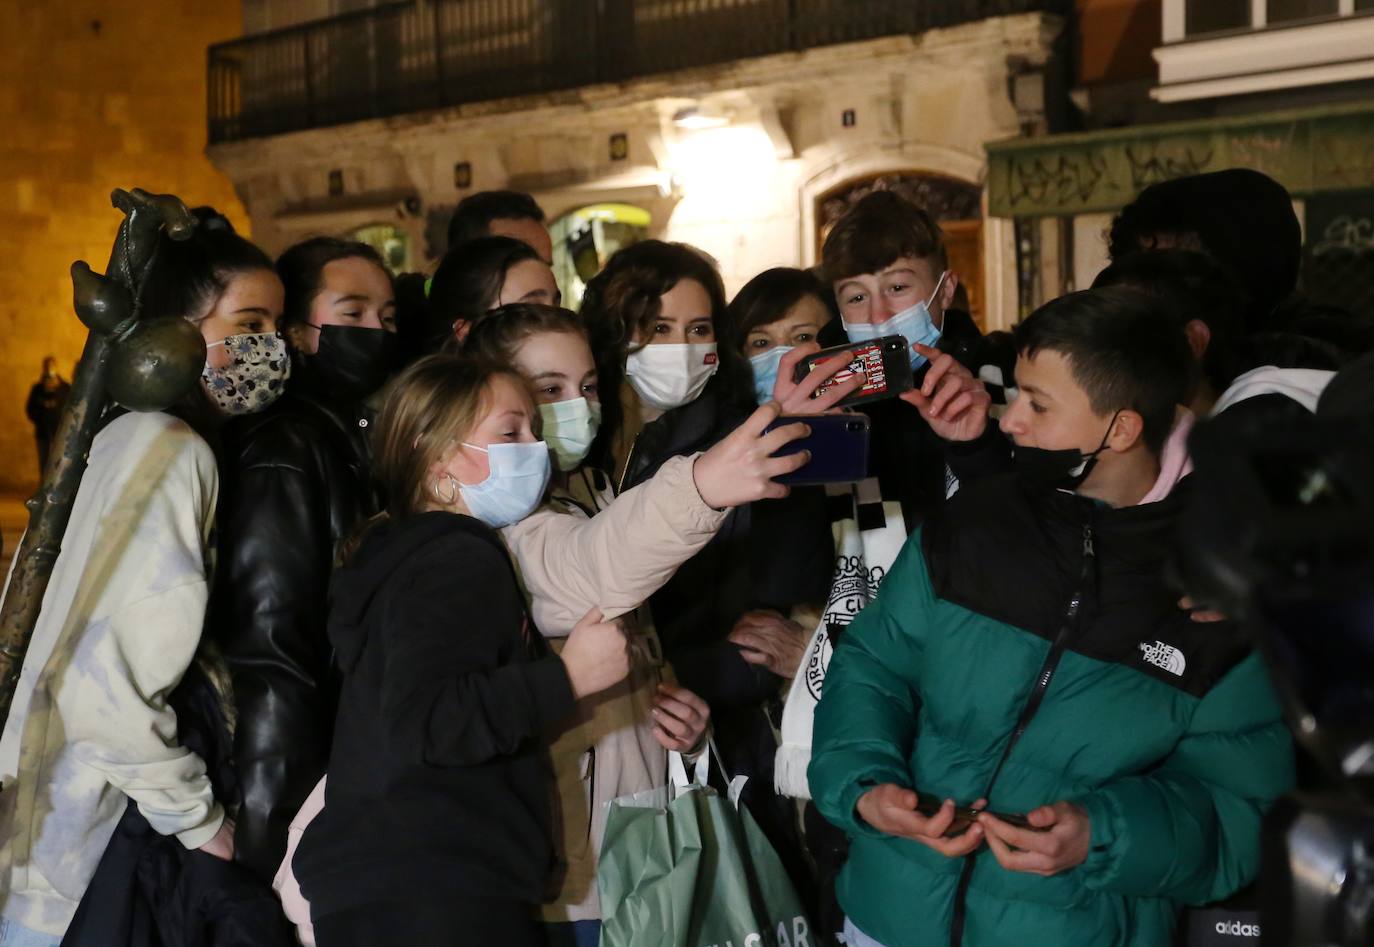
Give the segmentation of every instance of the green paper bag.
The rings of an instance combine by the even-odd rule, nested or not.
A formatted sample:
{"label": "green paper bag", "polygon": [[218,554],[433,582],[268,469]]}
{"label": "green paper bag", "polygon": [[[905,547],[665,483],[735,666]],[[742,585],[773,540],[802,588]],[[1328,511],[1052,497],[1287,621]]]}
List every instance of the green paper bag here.
{"label": "green paper bag", "polygon": [[680,754],[672,753],[669,759],[670,783],[661,788],[614,799],[611,804],[597,872],[602,912],[601,947],[815,947],[803,906],[778,857],[748,811],[738,803],[745,778],[734,779],[726,798],[705,784],[710,753],[702,753],[690,782]]}

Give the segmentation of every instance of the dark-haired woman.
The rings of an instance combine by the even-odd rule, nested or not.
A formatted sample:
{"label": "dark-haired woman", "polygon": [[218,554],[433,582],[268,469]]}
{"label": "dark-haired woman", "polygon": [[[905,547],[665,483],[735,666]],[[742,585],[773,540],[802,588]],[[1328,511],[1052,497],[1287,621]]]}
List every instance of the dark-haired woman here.
{"label": "dark-haired woman", "polygon": [[806,270],[778,267],[763,272],[751,279],[736,295],[727,308],[727,321],[730,345],[739,350],[750,360],[756,398],[760,404],[772,398],[781,360],[789,352],[816,341],[820,332],[837,316],[832,295],[818,278]]}
{"label": "dark-haired woman", "polygon": [[287,394],[269,412],[224,427],[221,452],[220,553],[210,627],[231,668],[239,719],[235,737],[235,757],[243,795],[236,836],[239,860],[270,882],[284,854],[289,821],[324,772],[338,688],[324,626],[328,583],[338,543],[378,508],[370,482],[369,428],[374,414],[364,401],[385,383],[395,358],[394,309],[391,280],[377,252],[364,244],[320,237],[289,248],[275,265],[285,287],[284,330],[292,346],[294,373]]}
{"label": "dark-haired woman", "polygon": [[[222,720],[220,707],[193,724],[181,701],[201,641],[208,593],[209,541],[219,479],[207,438],[224,419],[266,408],[281,392],[290,366],[276,329],[283,303],[282,285],[262,251],[206,215],[186,242],[163,239],[140,300],[145,318],[181,317],[195,324],[206,343],[207,357],[199,384],[183,403],[166,412],[110,412],[95,436],[0,742],[0,891],[0,945],[56,946],[68,930],[117,826],[140,824],[141,845],[157,845],[159,835],[225,860],[234,858],[234,827],[225,815],[235,800],[216,798],[213,754],[197,755],[186,736]],[[116,917],[87,918],[84,943],[117,944],[122,934]],[[140,881],[157,888],[167,876]],[[177,894],[158,888],[173,903]]]}
{"label": "dark-haired woman", "polygon": [[444,256],[430,283],[425,317],[416,328],[407,328],[408,346],[422,354],[437,352],[451,339],[461,339],[470,323],[482,315],[501,306],[516,303],[531,303],[557,306],[561,297],[551,267],[526,243],[507,236],[488,236],[471,240],[454,247]]}
{"label": "dark-haired woman", "polygon": [[[794,608],[823,600],[831,569],[830,531],[817,494],[744,505],[732,511],[718,535],[649,600],[650,611],[665,652],[685,687],[702,696],[712,708],[720,751],[730,772],[752,777],[744,797],[786,862],[799,887],[807,888],[807,873],[796,842],[791,804],[773,794],[773,758],[777,746],[768,713],[779,707],[779,691],[796,671],[806,637],[805,629],[786,618]],[[581,311],[596,359],[603,418],[591,458],[604,469],[614,470],[620,490],[645,482],[668,459],[704,449],[733,429],[757,405],[749,363],[731,337],[722,282],[711,260],[687,245],[645,241],[620,250],[588,287]],[[730,640],[735,632],[750,637],[751,647]],[[790,535],[777,531],[788,523]]]}

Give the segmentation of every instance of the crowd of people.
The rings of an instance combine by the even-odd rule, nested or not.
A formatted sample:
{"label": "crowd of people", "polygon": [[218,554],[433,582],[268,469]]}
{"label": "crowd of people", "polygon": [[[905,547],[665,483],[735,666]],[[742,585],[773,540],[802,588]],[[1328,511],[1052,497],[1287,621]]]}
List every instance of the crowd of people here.
{"label": "crowd of people", "polygon": [[[1374,347],[1367,324],[1306,303],[1297,287],[1302,236],[1287,192],[1264,174],[1238,169],[1151,185],[1117,216],[1108,235],[1111,262],[1091,287],[1048,302],[1008,332],[984,334],[964,309],[939,226],[921,207],[882,189],[860,199],[828,234],[816,269],[770,268],[729,298],[714,260],[691,246],[648,239],[619,250],[588,286],[577,313],[562,307],[542,211],[528,195],[488,191],[460,203],[438,268],[394,279],[370,246],[328,236],[306,240],[272,260],[208,207],[191,239],[161,245],[139,301],[146,318],[186,318],[202,332],[208,355],[198,388],[166,413],[108,412],[96,437],[0,744],[0,947],[150,944],[598,944],[597,866],[610,800],[664,785],[669,754],[715,756],[713,781],[747,776],[743,798],[809,910],[814,942],[867,946],[1173,944],[1181,910],[1231,897],[1256,879],[1262,815],[1296,781],[1294,751],[1265,668],[1239,627],[1172,584],[1167,567],[1189,483],[1192,426],[1315,412],[1333,374]],[[809,434],[809,416],[861,410],[872,430],[865,480],[790,488],[777,482],[811,459],[782,449]],[[902,336],[916,383],[898,398],[843,409],[864,378],[831,383],[843,360],[797,371],[821,346]]]}

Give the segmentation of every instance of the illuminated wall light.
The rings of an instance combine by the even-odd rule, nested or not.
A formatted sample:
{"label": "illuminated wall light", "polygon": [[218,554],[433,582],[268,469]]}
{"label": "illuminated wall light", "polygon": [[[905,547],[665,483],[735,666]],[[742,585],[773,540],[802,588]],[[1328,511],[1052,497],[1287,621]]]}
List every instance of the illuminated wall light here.
{"label": "illuminated wall light", "polygon": [[677,128],[692,131],[720,128],[730,124],[730,120],[727,116],[703,111],[697,107],[691,106],[679,110],[673,115],[672,122]]}
{"label": "illuminated wall light", "polygon": [[683,199],[679,207],[682,216],[695,219],[731,218],[742,208],[772,201],[772,182],[779,166],[774,147],[765,131],[755,123],[714,128],[691,132],[680,136],[669,145],[669,165],[674,179],[680,183]]}

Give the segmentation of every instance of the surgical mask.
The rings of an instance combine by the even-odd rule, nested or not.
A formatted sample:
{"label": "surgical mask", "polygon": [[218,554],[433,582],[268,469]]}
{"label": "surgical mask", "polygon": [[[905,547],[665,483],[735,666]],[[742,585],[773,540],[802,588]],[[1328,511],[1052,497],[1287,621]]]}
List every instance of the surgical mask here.
{"label": "surgical mask", "polygon": [[787,353],[793,350],[792,346],[779,345],[749,359],[753,373],[755,391],[757,403],[761,405],[773,399],[773,394],[781,359]]}
{"label": "surgical mask", "polygon": [[1013,446],[1013,461],[1017,474],[1031,486],[1073,491],[1081,485],[1093,470],[1099,457],[1106,449],[1108,439],[1117,417],[1115,413],[1097,449],[1087,454],[1076,448],[1054,450],[1027,447]]}
{"label": "surgical mask", "polygon": [[927,360],[925,356],[918,353],[914,346],[918,344],[934,347],[941,337],[941,330],[935,326],[929,308],[930,304],[939,292],[948,273],[947,269],[942,273],[930,297],[878,324],[842,322],[844,329],[851,342],[869,341],[887,336],[900,335],[907,340],[913,370],[919,369]]}
{"label": "surgical mask", "polygon": [[601,418],[600,402],[590,402],[584,396],[572,399],[538,405],[542,421],[542,438],[552,452],[559,471],[565,472],[575,469],[585,458],[598,431]]}
{"label": "surgical mask", "polygon": [[333,390],[350,397],[360,399],[370,395],[385,383],[397,361],[398,343],[396,334],[380,328],[328,324],[320,327],[307,323],[320,331],[317,353],[311,359],[312,367]]}
{"label": "surgical mask", "polygon": [[249,414],[266,409],[282,395],[291,369],[290,358],[284,341],[277,333],[256,333],[230,336],[208,345],[207,349],[222,345],[233,360],[225,367],[213,367],[207,362],[202,372],[203,387],[210,399],[221,412],[227,415]]}
{"label": "surgical mask", "polygon": [[459,484],[459,493],[470,514],[490,526],[498,529],[523,520],[539,506],[551,476],[549,448],[542,440],[522,443],[496,443],[484,448],[464,441],[463,446],[486,453],[489,460],[490,473],[486,479],[477,484]]}
{"label": "surgical mask", "polygon": [[695,400],[718,369],[718,348],[716,343],[698,343],[674,344],[663,343],[646,345],[628,355],[626,363],[626,375],[631,385],[644,403],[657,410],[667,411]]}

